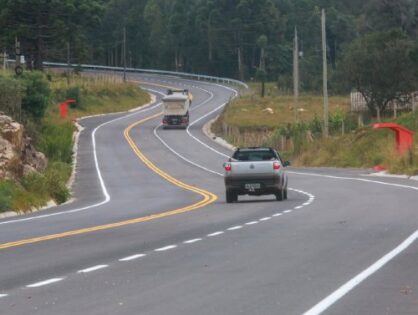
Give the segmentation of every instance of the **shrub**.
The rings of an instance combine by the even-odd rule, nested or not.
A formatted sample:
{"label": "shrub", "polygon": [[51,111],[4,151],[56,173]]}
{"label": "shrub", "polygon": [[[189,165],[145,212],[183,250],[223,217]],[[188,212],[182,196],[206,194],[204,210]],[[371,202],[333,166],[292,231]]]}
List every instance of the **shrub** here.
{"label": "shrub", "polygon": [[70,104],[70,107],[73,108],[79,108],[82,106],[81,95],[80,87],[76,86],[72,86],[74,87],[69,87],[66,91],[66,99],[72,99],[76,100],[76,103],[74,103]]}
{"label": "shrub", "polygon": [[64,163],[56,162],[51,164],[45,174],[46,184],[50,197],[60,204],[66,202],[70,196],[70,192],[66,186],[66,183],[71,173],[71,166]]}
{"label": "shrub", "polygon": [[4,181],[0,181],[0,212],[4,212],[10,210],[11,208],[13,195],[16,188],[16,185],[11,181],[6,180]]}
{"label": "shrub", "polygon": [[8,77],[0,76],[0,111],[4,112],[7,115],[9,115],[15,119],[20,120],[20,114],[22,102],[23,87],[19,81]]}
{"label": "shrub", "polygon": [[48,197],[48,187],[45,185],[46,183],[45,175],[37,173],[34,172],[22,178],[21,183],[24,189],[28,192],[32,193],[38,197],[40,199],[47,199]]}
{"label": "shrub", "polygon": [[42,152],[47,156],[49,160],[54,161],[59,161],[67,163],[72,163],[73,128],[72,123],[69,121],[54,122],[48,119],[43,122],[40,134],[39,147]]}
{"label": "shrub", "polygon": [[25,72],[21,77],[22,82],[25,88],[24,96],[22,102],[22,110],[28,117],[36,120],[40,120],[44,115],[47,108],[50,102],[51,90],[50,92],[49,84],[45,77],[45,75],[39,72]]}

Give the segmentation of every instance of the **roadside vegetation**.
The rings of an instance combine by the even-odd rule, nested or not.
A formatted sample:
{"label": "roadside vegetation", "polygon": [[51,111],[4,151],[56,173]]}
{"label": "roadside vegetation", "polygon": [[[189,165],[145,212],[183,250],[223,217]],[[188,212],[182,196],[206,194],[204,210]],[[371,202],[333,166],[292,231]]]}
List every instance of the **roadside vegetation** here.
{"label": "roadside vegetation", "polygon": [[[125,111],[149,102],[149,95],[132,83],[123,83],[117,76],[85,77],[78,75],[72,75],[70,79],[64,74],[57,73],[25,72],[23,76],[18,78],[7,72],[0,72],[0,89],[3,96],[2,100],[8,99],[7,107],[1,106],[3,111],[25,126],[25,131],[30,137],[37,150],[44,153],[48,160],[48,167],[42,172],[33,172],[22,177],[13,170],[13,165],[9,166],[11,177],[0,181],[0,212],[9,211],[26,212],[46,205],[47,201],[52,200],[59,204],[67,201],[70,197],[70,192],[67,184],[72,172],[74,134],[76,130],[73,123],[74,119],[84,116],[105,113]],[[78,102],[70,108],[68,117],[64,119],[59,117],[59,103],[70,98],[74,99]]]}
{"label": "roadside vegetation", "polygon": [[[322,96],[304,95],[300,97],[296,120],[293,108],[294,102],[292,96],[280,94],[273,84],[268,84],[267,95],[263,98],[259,96],[258,85],[252,85],[250,93],[230,102],[226,109],[212,126],[212,131],[237,146],[272,146],[280,150],[287,159],[291,159],[294,166],[371,168],[378,165],[385,166],[391,173],[414,175],[418,175],[418,143],[416,138],[414,150],[402,158],[396,153],[394,135],[390,131],[373,129],[372,124],[378,121],[369,113],[363,113],[360,123],[358,114],[350,112],[350,100],[348,96],[330,96],[330,116],[329,120],[330,136],[327,140],[323,138],[322,108],[323,104]],[[400,114],[397,119],[390,118],[390,113],[380,119],[385,122],[395,122],[413,131],[418,132],[418,112],[407,111]]]}

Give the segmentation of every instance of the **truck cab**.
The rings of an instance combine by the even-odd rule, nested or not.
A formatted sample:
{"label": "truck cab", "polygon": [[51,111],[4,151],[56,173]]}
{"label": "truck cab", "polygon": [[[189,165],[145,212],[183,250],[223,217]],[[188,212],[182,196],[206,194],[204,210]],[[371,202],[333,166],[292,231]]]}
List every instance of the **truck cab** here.
{"label": "truck cab", "polygon": [[169,90],[167,94],[169,94],[163,98],[163,114],[164,114],[162,123],[164,129],[171,128],[182,128],[186,129],[189,124],[189,110],[191,101],[190,96],[188,90]]}

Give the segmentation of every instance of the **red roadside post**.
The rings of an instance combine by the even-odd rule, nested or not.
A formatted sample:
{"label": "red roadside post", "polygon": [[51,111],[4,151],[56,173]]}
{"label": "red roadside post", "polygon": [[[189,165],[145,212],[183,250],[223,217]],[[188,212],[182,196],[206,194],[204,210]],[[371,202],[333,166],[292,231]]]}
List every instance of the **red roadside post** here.
{"label": "red roadside post", "polygon": [[77,101],[73,99],[70,99],[65,101],[60,104],[60,117],[64,119],[67,118],[68,114],[68,108],[69,104],[72,104],[77,102]]}
{"label": "red roadside post", "polygon": [[404,127],[394,123],[377,123],[373,125],[374,130],[375,129],[380,129],[385,128],[390,129],[395,132],[396,138],[396,145],[397,151],[399,155],[403,155],[407,153],[413,146],[413,140],[414,132]]}

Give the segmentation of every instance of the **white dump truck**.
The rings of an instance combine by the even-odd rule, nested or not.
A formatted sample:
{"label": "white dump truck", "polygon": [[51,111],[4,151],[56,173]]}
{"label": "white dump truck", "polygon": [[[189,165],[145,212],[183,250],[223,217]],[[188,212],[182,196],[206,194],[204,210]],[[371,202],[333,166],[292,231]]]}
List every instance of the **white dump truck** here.
{"label": "white dump truck", "polygon": [[172,128],[182,128],[186,129],[189,124],[189,109],[191,104],[192,98],[188,90],[168,90],[167,96],[163,98],[163,129]]}

